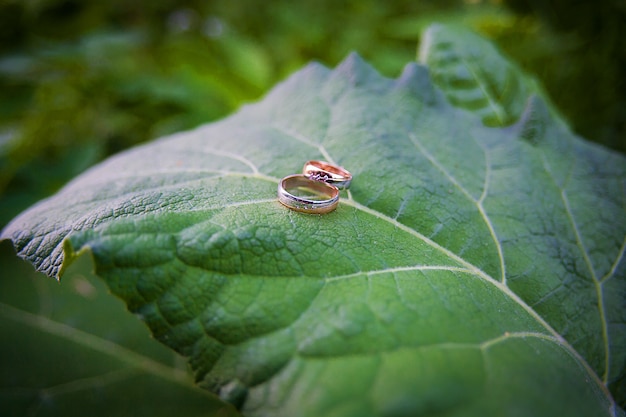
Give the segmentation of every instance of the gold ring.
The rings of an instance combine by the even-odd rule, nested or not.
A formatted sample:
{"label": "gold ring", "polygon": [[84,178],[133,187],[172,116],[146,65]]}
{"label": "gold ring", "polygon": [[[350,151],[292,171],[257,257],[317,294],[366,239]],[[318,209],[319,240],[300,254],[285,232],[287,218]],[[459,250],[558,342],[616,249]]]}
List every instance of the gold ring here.
{"label": "gold ring", "polygon": [[316,181],[322,181],[333,185],[340,189],[348,189],[352,179],[352,174],[343,168],[323,161],[313,160],[305,162],[303,169],[303,174],[309,178]]}
{"label": "gold ring", "polygon": [[331,212],[337,207],[339,196],[339,191],[337,187],[325,182],[313,180],[304,175],[297,174],[288,176],[284,178],[279,182],[278,189],[278,198],[281,203],[290,209],[300,212],[314,214],[321,214]]}

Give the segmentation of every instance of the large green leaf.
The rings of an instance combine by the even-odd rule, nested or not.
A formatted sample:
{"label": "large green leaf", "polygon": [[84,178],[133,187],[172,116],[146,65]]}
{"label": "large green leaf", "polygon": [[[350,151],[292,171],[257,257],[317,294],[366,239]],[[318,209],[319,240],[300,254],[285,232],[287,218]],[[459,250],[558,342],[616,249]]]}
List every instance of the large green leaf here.
{"label": "large green leaf", "polygon": [[[519,122],[507,128],[485,127],[482,113],[456,109],[431,82],[426,67],[410,63],[397,81],[384,78],[353,54],[334,71],[313,63],[277,87],[261,102],[247,107],[226,120],[163,139],[113,157],[76,179],[53,197],[23,213],[3,231],[20,253],[49,275],[58,276],[82,251],[92,251],[98,276],[147,323],[156,338],[189,358],[199,383],[240,407],[248,416],[400,416],[431,415],[600,416],[623,415],[609,390],[621,404],[626,397],[619,389],[625,375],[626,221],[625,158],[579,139],[550,115],[542,98],[518,91],[527,106]],[[353,172],[355,180],[336,211],[326,215],[306,215],[289,211],[275,200],[278,178],[299,171],[304,161],[315,157],[340,164]]]}

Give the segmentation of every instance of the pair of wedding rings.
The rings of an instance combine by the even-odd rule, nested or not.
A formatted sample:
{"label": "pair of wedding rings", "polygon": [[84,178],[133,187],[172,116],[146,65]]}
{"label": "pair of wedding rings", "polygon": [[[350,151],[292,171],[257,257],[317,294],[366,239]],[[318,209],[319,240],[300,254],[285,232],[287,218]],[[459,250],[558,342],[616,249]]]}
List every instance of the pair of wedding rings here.
{"label": "pair of wedding rings", "polygon": [[331,212],[337,207],[339,198],[339,189],[348,189],[352,179],[351,173],[343,168],[323,161],[312,160],[305,163],[301,174],[287,176],[280,181],[278,187],[278,200],[285,206],[295,211],[313,214],[321,214]]}

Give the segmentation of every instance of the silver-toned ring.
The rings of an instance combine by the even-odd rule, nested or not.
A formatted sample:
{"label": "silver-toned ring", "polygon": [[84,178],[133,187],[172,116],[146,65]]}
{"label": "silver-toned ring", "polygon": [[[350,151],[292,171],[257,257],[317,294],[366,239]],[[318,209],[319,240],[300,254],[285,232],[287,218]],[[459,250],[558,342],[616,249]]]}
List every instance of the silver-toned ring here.
{"label": "silver-toned ring", "polygon": [[337,187],[325,182],[313,180],[304,175],[298,174],[288,176],[284,178],[279,182],[278,189],[278,198],[280,203],[295,211],[312,214],[321,214],[331,212],[337,207],[339,196],[339,191]]}
{"label": "silver-toned ring", "polygon": [[303,174],[312,180],[321,181],[331,184],[340,189],[348,189],[350,186],[352,178],[352,174],[343,168],[323,161],[313,160],[305,162],[303,169]]}

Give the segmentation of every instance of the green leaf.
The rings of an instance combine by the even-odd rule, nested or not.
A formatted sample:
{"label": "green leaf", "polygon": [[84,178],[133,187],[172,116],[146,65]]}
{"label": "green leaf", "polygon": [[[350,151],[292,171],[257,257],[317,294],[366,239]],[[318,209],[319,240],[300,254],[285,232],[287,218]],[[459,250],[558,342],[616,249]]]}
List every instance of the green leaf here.
{"label": "green leaf", "polygon": [[[236,416],[235,412],[227,407],[211,394],[195,387],[180,357],[165,347],[151,339],[145,326],[126,312],[122,303],[109,295],[103,282],[87,271],[91,265],[86,257],[72,267],[61,285],[54,281],[45,279],[24,262],[17,259],[8,246],[4,244],[0,246],[0,257],[3,267],[3,278],[0,282],[0,325],[4,342],[0,344],[0,415],[7,416],[88,415],[93,416],[129,415],[138,416],[170,416],[174,415],[197,416]],[[138,407],[137,398],[150,398]]]}
{"label": "green leaf", "polygon": [[535,79],[525,74],[518,66],[501,55],[493,44],[461,26],[433,24],[424,32],[418,53],[420,62],[428,66],[434,83],[443,91],[450,103],[461,108],[469,110],[479,115],[487,126],[507,126],[518,120],[525,108],[528,97],[534,94],[541,95],[543,99],[548,100]]}
{"label": "green leaf", "polygon": [[[228,119],[153,142],[115,156],[77,178],[56,195],[20,215],[3,232],[20,254],[50,276],[59,276],[80,253],[91,251],[98,276],[146,322],[156,338],[188,358],[199,384],[237,405],[247,416],[412,416],[416,415],[623,416],[624,392],[609,391],[625,378],[626,205],[624,157],[576,137],[562,122],[553,118],[540,96],[531,96],[519,122],[506,128],[484,126],[482,110],[459,110],[432,84],[426,67],[410,63],[397,81],[384,78],[353,54],[333,71],[312,63],[275,88],[263,101],[244,108]],[[355,178],[336,211],[326,215],[308,215],[289,211],[275,199],[279,178],[299,171],[306,159],[324,159],[350,169]]]}

